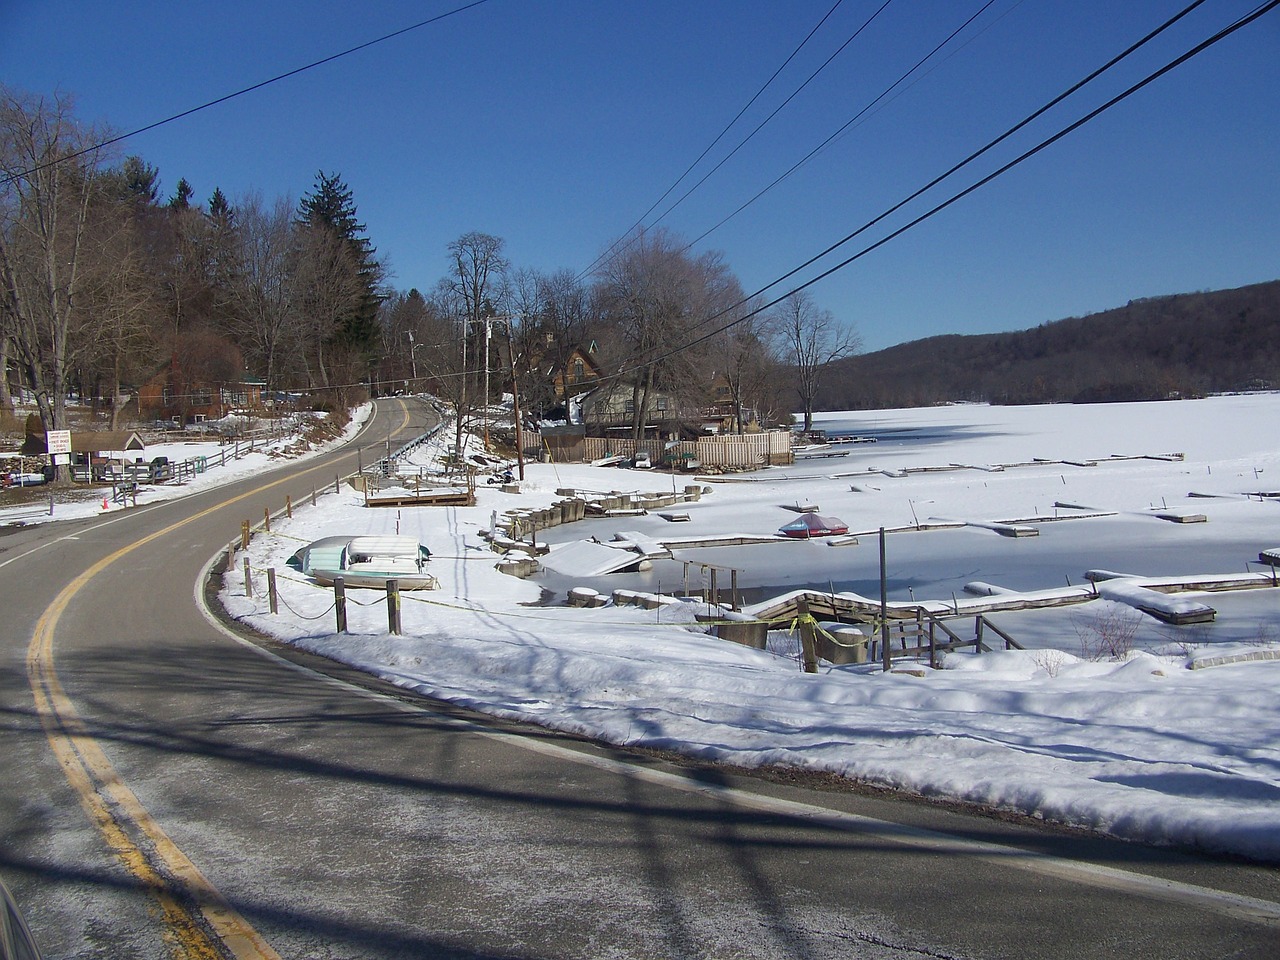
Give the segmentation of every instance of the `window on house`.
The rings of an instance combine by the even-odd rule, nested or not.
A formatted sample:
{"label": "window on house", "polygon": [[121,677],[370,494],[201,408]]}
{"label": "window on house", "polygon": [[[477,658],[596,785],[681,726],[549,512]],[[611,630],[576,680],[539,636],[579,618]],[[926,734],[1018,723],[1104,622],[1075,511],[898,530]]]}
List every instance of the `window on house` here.
{"label": "window on house", "polygon": [[656,411],[663,412],[668,409],[668,399],[665,397],[658,397],[656,400]]}
{"label": "window on house", "polygon": [[626,399],[624,405],[624,412],[629,415],[634,414],[635,410],[635,401],[632,399]]}
{"label": "window on house", "polygon": [[573,374],[575,381],[582,381],[585,377],[585,368],[582,360],[575,360],[573,366]]}

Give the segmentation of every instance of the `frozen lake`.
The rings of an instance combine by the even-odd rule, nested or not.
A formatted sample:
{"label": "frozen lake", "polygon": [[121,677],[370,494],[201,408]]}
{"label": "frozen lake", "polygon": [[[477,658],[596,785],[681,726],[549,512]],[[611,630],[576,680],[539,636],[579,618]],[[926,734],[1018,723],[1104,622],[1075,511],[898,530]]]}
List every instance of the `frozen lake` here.
{"label": "frozen lake", "polygon": [[[1231,422],[1234,406],[1248,399],[1254,423],[1259,406],[1277,406],[1273,398],[1252,397],[1145,405],[1146,422],[1139,431],[1109,429],[1113,419],[1133,417],[1133,406],[1015,408],[969,406],[823,415],[815,426],[877,439],[875,443],[832,446],[843,456],[802,460],[792,467],[757,471],[748,483],[705,483],[711,490],[700,503],[687,505],[690,523],[671,524],[657,516],[598,519],[545,531],[539,536],[552,543],[635,530],[656,539],[721,533],[771,534],[794,517],[796,504],[811,503],[860,534],[858,546],[831,546],[825,541],[675,550],[676,560],[658,561],[649,572],[603,576],[585,584],[546,573],[542,585],[559,592],[575,585],[666,592],[683,590],[686,560],[692,564],[692,588],[706,583],[705,564],[739,569],[738,581],[748,601],[802,587],[879,597],[878,528],[925,524],[932,518],[981,522],[1077,515],[1088,511],[1055,507],[1055,503],[1078,504],[1115,515],[1034,523],[1039,536],[1011,538],[978,527],[889,533],[886,544],[889,599],[947,599],[975,579],[1020,591],[1082,583],[1086,569],[1107,569],[1146,577],[1256,571],[1258,551],[1280,544],[1280,502],[1248,496],[1263,489],[1275,452],[1241,450],[1238,429],[1213,431],[1214,419]],[[616,488],[661,489],[662,474],[617,470]],[[1175,523],[1153,515],[1165,510],[1206,516],[1206,523]],[[1223,438],[1228,432],[1238,438],[1232,450]],[[1144,459],[1179,452],[1181,459]],[[720,573],[719,586],[728,588],[728,573]]]}

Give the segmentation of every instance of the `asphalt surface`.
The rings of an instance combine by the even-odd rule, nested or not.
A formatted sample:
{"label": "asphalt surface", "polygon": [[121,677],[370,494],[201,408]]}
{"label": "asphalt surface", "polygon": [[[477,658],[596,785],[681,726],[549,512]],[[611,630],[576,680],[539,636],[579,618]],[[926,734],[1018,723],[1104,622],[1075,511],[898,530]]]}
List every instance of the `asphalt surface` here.
{"label": "asphalt surface", "polygon": [[[348,449],[191,497],[93,520],[0,530],[0,688],[5,776],[0,777],[0,868],[48,958],[286,957],[291,958],[885,958],[1275,957],[1280,955],[1280,872],[1271,867],[1194,857],[849,789],[835,781],[783,775],[767,778],[617,750],[532,728],[502,724],[407,695],[326,661],[233,636],[207,619],[197,601],[207,564],[251,521],[355,469],[356,450]],[[383,401],[358,443],[398,442],[422,432],[432,414],[408,400]]]}

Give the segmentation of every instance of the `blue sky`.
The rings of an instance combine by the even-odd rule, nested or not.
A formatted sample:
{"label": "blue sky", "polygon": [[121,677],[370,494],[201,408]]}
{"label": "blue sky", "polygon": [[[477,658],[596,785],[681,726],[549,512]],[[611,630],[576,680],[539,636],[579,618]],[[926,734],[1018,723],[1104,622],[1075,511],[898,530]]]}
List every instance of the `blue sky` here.
{"label": "blue sky", "polygon": [[[633,0],[489,0],[480,6],[134,138],[118,148],[158,166],[166,194],[185,176],[202,201],[218,186],[233,200],[248,193],[302,196],[320,170],[342,175],[398,288],[430,288],[447,271],[446,244],[472,229],[503,237],[514,267],[583,270],[665,192],[832,7],[834,0]],[[1279,9],[1178,69],[987,187],[810,289],[818,303],[858,330],[868,351],[935,334],[996,332],[1105,309],[1137,297],[1236,286],[1280,277],[1280,13]],[[1183,0],[996,0],[937,59],[781,184],[695,245],[720,251],[750,291],[768,284],[911,193],[1187,5]],[[81,117],[128,131],[459,6],[460,2],[259,2],[93,4],[60,0],[0,0],[0,80],[25,92],[72,92]],[[712,227],[845,123],[982,6],[986,0],[892,0],[864,31],[740,151],[660,223],[690,241]],[[951,190],[938,188],[927,199],[942,200],[1254,8],[1257,0],[1209,0],[1168,34],[983,160]],[[884,1],[845,0],[708,159],[718,161],[841,45]],[[710,167],[706,160],[658,213]]]}

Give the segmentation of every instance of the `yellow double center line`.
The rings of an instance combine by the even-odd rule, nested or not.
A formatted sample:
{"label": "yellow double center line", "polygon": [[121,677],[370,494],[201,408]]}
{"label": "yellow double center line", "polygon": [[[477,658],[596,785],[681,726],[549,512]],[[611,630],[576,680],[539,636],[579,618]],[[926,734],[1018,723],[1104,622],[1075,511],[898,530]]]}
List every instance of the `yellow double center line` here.
{"label": "yellow double center line", "polygon": [[[206,516],[310,472],[304,471],[263,485],[180,520],[102,558],[68,584],[41,615],[28,648],[26,666],[36,708],[52,750],[82,806],[122,864],[157,898],[170,941],[181,955],[196,960],[232,956],[238,960],[280,960],[279,955],[225,899],[155,821],[114,769],[61,685],[54,663],[53,644],[57,623],[75,596],[96,576],[132,552]],[[405,420],[397,430],[403,430],[410,420],[406,404],[400,401]],[[145,852],[134,836],[144,837],[151,853]]]}
{"label": "yellow double center line", "polygon": [[[149,535],[102,558],[65,586],[39,619],[27,652],[27,670],[36,708],[54,754],[86,813],[125,867],[157,897],[169,935],[185,956],[193,958],[223,958],[227,949],[239,960],[279,960],[279,955],[236,912],[164,832],[120,778],[61,686],[54,664],[53,643],[57,623],[77,593],[97,575],[133,551],[188,524],[287,480],[282,479],[218,504]],[[148,841],[156,864],[131,837],[129,826]]]}

